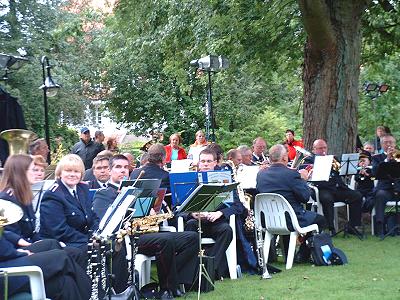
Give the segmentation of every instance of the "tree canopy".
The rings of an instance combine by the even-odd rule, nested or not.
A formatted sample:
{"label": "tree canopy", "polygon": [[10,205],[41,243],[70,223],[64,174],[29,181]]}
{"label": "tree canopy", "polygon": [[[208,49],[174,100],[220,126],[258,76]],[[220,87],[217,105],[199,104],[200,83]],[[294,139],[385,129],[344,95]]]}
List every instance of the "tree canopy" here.
{"label": "tree canopy", "polygon": [[[91,100],[102,101],[104,108],[114,120],[128,125],[133,133],[140,134],[161,130],[168,136],[171,132],[182,132],[186,144],[191,143],[197,130],[204,128],[207,76],[189,65],[190,61],[210,54],[225,55],[230,61],[230,68],[212,75],[212,80],[217,139],[226,149],[241,144],[249,144],[257,136],[264,136],[270,144],[280,142],[287,128],[294,129],[299,137],[312,125],[303,122],[303,68],[310,34],[304,22],[301,3],[332,6],[333,0],[305,1],[256,1],[234,0],[192,1],[157,0],[121,0],[116,3],[112,13],[99,11],[93,8],[90,1],[21,1],[2,2],[0,41],[4,52],[16,54],[19,48],[29,58],[31,63],[12,75],[6,86],[10,92],[20,98],[29,128],[42,135],[44,118],[42,106],[40,57],[46,54],[54,65],[52,73],[63,88],[59,96],[50,99],[51,129],[59,124],[61,112],[63,124],[85,124],[83,111]],[[398,109],[399,36],[400,38],[398,3],[390,0],[356,1],[362,8],[360,15],[360,62],[358,66],[360,76],[351,87],[353,96],[359,98],[351,115],[358,120],[358,131],[364,140],[373,138],[375,124],[385,124],[392,128],[395,134],[399,134],[397,113]],[[362,86],[365,81],[384,82],[390,85],[390,91],[378,98],[376,116],[371,111],[371,101],[364,93]],[[353,138],[357,131],[348,134]]]}

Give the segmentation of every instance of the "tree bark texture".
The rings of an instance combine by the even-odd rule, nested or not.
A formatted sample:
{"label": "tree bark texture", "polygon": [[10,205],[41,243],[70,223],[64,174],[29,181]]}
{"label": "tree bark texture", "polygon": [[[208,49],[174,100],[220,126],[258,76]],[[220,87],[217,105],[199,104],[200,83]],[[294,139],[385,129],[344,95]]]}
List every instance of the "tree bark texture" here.
{"label": "tree bark texture", "polygon": [[366,5],[365,1],[355,0],[298,0],[307,36],[303,70],[304,94],[303,122],[305,147],[311,151],[313,140],[321,138],[328,142],[328,153],[337,155],[343,153],[354,152],[357,129],[357,118],[359,75],[361,44],[361,17]]}

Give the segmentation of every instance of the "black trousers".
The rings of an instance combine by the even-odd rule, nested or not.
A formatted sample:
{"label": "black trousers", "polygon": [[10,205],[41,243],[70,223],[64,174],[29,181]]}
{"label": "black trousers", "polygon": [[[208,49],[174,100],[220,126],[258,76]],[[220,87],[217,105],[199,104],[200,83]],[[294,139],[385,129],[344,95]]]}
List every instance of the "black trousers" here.
{"label": "black trousers", "polygon": [[[202,237],[214,238],[215,244],[211,245],[211,247],[207,248],[205,252],[206,255],[214,257],[214,262],[216,278],[227,275],[228,271],[226,256],[226,251],[233,238],[233,234],[232,229],[229,224],[225,219],[220,220],[216,220],[215,222],[202,222]],[[198,231],[198,220],[192,219],[186,223],[185,230],[190,231]]]}
{"label": "black trousers", "polygon": [[319,198],[323,208],[324,215],[328,223],[329,230],[334,230],[334,202],[344,202],[349,205],[349,212],[350,224],[353,226],[357,226],[361,225],[361,217],[362,195],[360,192],[349,189],[341,189],[339,188],[334,191],[321,189],[319,191]]}
{"label": "black trousers", "polygon": [[[15,259],[7,262],[7,266],[35,265],[40,267],[42,270],[44,278],[46,294],[49,298],[57,300],[58,299],[89,299],[91,283],[85,271],[63,250],[56,250],[37,252],[31,255]],[[15,292],[29,292],[29,282]],[[31,251],[35,250],[39,251],[41,247],[36,244]],[[43,244],[44,248],[49,245]]]}
{"label": "black trousers", "polygon": [[393,190],[377,190],[375,196],[375,208],[376,214],[375,219],[376,217],[376,222],[379,223],[383,224],[385,212],[386,204],[389,201],[394,201],[396,198]]}
{"label": "black trousers", "polygon": [[156,258],[158,277],[161,289],[175,290],[178,286],[178,284],[191,284],[195,278],[197,269],[197,260],[199,249],[199,241],[198,234],[194,232],[161,232],[159,233],[150,233],[141,235],[138,241],[138,253],[150,256],[155,256]]}

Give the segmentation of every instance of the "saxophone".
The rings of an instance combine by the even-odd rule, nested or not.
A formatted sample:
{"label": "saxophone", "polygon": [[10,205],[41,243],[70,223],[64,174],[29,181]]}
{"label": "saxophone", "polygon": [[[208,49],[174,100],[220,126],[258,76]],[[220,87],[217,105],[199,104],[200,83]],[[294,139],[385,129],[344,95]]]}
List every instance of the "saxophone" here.
{"label": "saxophone", "polygon": [[173,213],[167,205],[166,207],[167,213],[158,214],[154,215],[147,216],[140,218],[136,218],[132,220],[125,223],[126,228],[118,231],[117,236],[117,242],[122,242],[123,238],[127,235],[133,235],[136,233],[150,233],[159,232],[159,223],[164,221],[173,217]]}
{"label": "saxophone", "polygon": [[[245,193],[243,189],[239,183],[237,186],[237,191],[239,199],[247,210],[248,210],[248,214],[245,220],[244,227],[245,231],[252,232],[254,229],[254,212],[251,208],[250,203],[251,205],[251,196]],[[227,160],[224,162],[232,168],[232,178],[234,182],[237,182],[237,169],[233,162],[231,160]]]}

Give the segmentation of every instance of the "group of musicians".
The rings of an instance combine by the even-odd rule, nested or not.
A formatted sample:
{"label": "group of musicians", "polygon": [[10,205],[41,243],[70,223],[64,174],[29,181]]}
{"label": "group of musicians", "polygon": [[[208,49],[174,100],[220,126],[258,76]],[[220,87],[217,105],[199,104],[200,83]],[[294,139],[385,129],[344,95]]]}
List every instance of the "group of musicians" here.
{"label": "group of musicians", "polygon": [[[170,191],[169,173],[165,170],[165,161],[185,157],[179,145],[181,139],[178,134],[171,135],[171,144],[167,151],[162,144],[154,144],[149,148],[140,168],[130,170],[131,162],[122,154],[110,155],[99,153],[93,160],[91,183],[82,182],[86,168],[78,155],[68,154],[59,161],[55,171],[56,182],[39,196],[40,221],[36,220],[37,212],[33,209],[31,185],[36,181],[34,174],[35,164],[30,155],[14,155],[7,158],[0,184],[0,198],[10,201],[21,207],[24,216],[17,223],[5,226],[0,239],[0,267],[27,265],[39,265],[43,270],[47,295],[53,299],[87,299],[91,297],[92,284],[87,275],[88,265],[88,242],[98,229],[100,220],[118,195],[120,182],[128,178],[161,179],[161,186]],[[232,205],[221,204],[216,211],[199,214],[191,213],[183,216],[186,224],[184,232],[170,232],[148,233],[140,235],[138,242],[138,253],[156,257],[160,291],[156,296],[160,299],[172,299],[183,295],[180,284],[191,286],[195,280],[198,272],[199,237],[197,231],[199,219],[202,223],[203,236],[211,237],[217,242],[205,250],[207,255],[214,257],[216,278],[228,276],[225,252],[234,236],[228,218],[233,214],[237,215],[236,229],[241,251],[238,261],[246,260],[246,270],[253,271],[256,267],[256,258],[249,242],[243,234],[243,224],[248,212],[235,190]],[[236,168],[241,164],[251,164],[261,166],[257,176],[256,189],[258,193],[270,192],[280,194],[286,198],[296,213],[300,226],[314,224],[335,234],[333,210],[335,201],[349,204],[349,234],[360,232],[363,201],[363,193],[350,189],[344,182],[337,169],[332,168],[329,181],[313,182],[319,191],[319,199],[323,208],[323,215],[304,209],[304,204],[310,200],[310,190],[307,182],[310,173],[309,168],[299,170],[288,167],[293,155],[294,146],[302,146],[301,141],[294,141],[294,132],[288,129],[286,143],[272,146],[267,156],[266,150],[267,146],[265,139],[259,137],[254,140],[252,148],[245,146],[229,151],[228,156]],[[202,147],[199,152],[193,151],[199,173],[221,169],[231,170],[232,166],[223,164],[223,154],[220,146],[204,142],[204,133],[199,130],[195,147]],[[371,206],[375,208],[378,235],[384,234],[384,214],[386,202],[393,199],[399,189],[398,179],[388,177],[378,181]],[[111,285],[115,293],[122,293],[128,286],[128,263],[125,258],[126,252],[125,245],[117,248],[114,241],[112,247],[112,273],[116,275]],[[373,178],[380,164],[394,160],[396,140],[390,133],[380,137],[383,153],[370,157],[372,172],[364,176]],[[327,141],[316,139],[313,144],[312,155],[306,158],[304,164],[312,165],[316,156],[328,155]],[[27,279],[9,280],[9,295],[29,290]],[[99,188],[92,200],[89,195],[89,186]],[[304,260],[310,259],[304,256],[304,244],[299,248]],[[0,284],[0,294],[4,287]]]}

